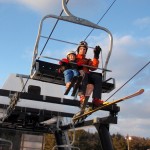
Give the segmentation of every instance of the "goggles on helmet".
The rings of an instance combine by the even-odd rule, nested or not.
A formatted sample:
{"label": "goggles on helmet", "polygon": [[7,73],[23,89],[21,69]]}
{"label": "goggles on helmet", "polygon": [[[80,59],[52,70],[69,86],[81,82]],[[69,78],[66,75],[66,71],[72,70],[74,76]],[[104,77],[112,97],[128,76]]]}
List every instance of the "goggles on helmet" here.
{"label": "goggles on helmet", "polygon": [[79,48],[81,47],[85,47],[86,48],[86,52],[87,52],[88,46],[87,42],[83,41],[82,40],[79,44],[78,48],[77,49],[78,54],[79,52]]}

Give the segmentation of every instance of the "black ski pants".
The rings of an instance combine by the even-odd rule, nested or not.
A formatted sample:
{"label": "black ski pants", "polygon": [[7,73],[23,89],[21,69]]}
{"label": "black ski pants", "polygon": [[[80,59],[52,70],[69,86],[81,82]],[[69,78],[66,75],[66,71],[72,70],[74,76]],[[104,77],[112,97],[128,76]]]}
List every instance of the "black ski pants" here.
{"label": "black ski pants", "polygon": [[79,88],[79,93],[83,93],[81,94],[85,95],[86,89],[88,84],[93,84],[94,88],[93,92],[93,96],[91,97],[101,99],[102,87],[102,77],[101,73],[91,72],[89,73],[85,73],[84,77],[82,81],[82,83]]}

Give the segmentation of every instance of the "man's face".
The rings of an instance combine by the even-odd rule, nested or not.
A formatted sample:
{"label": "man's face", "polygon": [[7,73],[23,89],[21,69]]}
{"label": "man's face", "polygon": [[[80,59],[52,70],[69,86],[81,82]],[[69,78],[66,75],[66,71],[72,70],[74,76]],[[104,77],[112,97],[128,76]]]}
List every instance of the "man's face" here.
{"label": "man's face", "polygon": [[85,55],[86,53],[86,48],[82,46],[79,48],[79,54],[81,55]]}

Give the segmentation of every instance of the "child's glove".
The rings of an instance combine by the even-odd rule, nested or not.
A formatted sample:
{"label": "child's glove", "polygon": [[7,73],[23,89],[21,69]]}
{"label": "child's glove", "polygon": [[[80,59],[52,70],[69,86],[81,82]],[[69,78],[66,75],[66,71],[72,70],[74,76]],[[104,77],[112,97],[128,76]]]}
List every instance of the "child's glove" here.
{"label": "child's glove", "polygon": [[62,62],[69,63],[69,60],[65,58],[64,59],[63,57]]}
{"label": "child's glove", "polygon": [[64,63],[69,63],[69,60],[65,58],[63,58],[60,62],[59,60],[59,64],[62,65]]}

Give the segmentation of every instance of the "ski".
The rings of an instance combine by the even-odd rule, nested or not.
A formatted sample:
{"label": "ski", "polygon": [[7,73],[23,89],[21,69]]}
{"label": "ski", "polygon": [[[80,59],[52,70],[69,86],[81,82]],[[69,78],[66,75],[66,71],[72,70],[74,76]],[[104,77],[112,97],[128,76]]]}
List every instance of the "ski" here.
{"label": "ski", "polygon": [[73,87],[73,91],[71,95],[71,96],[75,96],[76,93],[78,88],[79,88],[79,86],[83,78],[82,76],[78,76],[76,81]]}
{"label": "ski", "polygon": [[88,101],[90,96],[85,96],[85,99],[83,104],[82,105],[81,107],[80,105],[81,109],[81,110],[74,115],[73,118],[77,118],[76,117],[81,115],[84,114]]}
{"label": "ski", "polygon": [[68,95],[68,94],[70,90],[74,85],[76,82],[78,78],[76,75],[75,77],[73,77],[72,81],[71,79],[71,84],[70,85],[66,90],[64,94],[64,95]]}
{"label": "ski", "polygon": [[140,95],[144,92],[144,89],[140,89],[140,90],[132,94],[119,99],[109,103],[103,104],[103,105],[96,108],[87,112],[86,112],[83,114],[76,116],[73,117],[72,120],[74,123],[78,120],[82,119],[82,120],[86,118],[88,116],[97,111],[112,105],[120,102],[134,97]]}
{"label": "ski", "polygon": [[91,94],[93,92],[94,86],[92,84],[88,84],[86,90],[84,103],[81,105],[79,106],[81,107],[80,111],[73,116],[74,119],[75,117],[81,115],[85,113],[85,108],[86,110],[87,111],[86,107],[87,109],[87,104]]}

